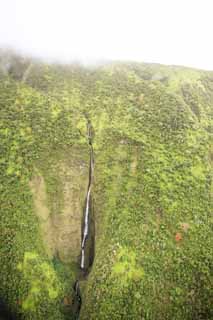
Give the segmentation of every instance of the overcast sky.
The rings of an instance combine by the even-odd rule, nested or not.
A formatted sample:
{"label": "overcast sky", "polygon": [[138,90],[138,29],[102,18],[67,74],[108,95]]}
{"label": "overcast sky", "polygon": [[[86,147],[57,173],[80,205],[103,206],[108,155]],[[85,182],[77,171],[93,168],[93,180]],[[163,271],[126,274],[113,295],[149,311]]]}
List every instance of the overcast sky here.
{"label": "overcast sky", "polygon": [[84,61],[106,60],[133,60],[145,62],[157,62],[167,64],[179,64],[213,70],[213,0],[0,0],[0,47],[9,46],[39,56],[66,60],[73,59],[80,59]]}

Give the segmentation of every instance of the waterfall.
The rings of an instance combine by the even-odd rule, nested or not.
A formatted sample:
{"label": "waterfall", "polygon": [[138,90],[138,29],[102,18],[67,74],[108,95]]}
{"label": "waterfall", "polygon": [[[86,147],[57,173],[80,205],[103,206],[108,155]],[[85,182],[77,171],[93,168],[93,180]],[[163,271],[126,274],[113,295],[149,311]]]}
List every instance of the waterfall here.
{"label": "waterfall", "polygon": [[84,215],[83,232],[83,234],[81,246],[81,261],[80,265],[81,269],[85,269],[85,249],[87,242],[87,241],[89,234],[89,223],[90,219],[91,201],[91,192],[93,175],[94,165],[93,155],[92,138],[91,125],[89,121],[88,122],[87,126],[88,130],[88,140],[90,147],[90,155],[89,174],[89,180],[87,194],[86,199],[86,203]]}
{"label": "waterfall", "polygon": [[89,229],[89,210],[90,198],[91,190],[91,186],[90,184],[88,191],[87,190],[86,205],[84,219],[84,226],[83,237],[81,247],[81,268],[84,269],[85,265],[85,246],[88,235]]}
{"label": "waterfall", "polygon": [[75,298],[73,304],[73,311],[75,315],[75,319],[79,319],[82,301],[81,297],[80,286],[80,281],[86,280],[86,277],[93,262],[94,256],[94,246],[95,228],[93,216],[92,203],[92,197],[91,195],[92,191],[92,187],[94,166],[94,158],[92,140],[92,127],[90,122],[87,118],[87,134],[88,142],[90,149],[89,173],[89,179],[86,197],[84,213],[83,214],[82,232],[81,251],[81,256],[80,267],[81,271],[78,278],[75,283],[73,289]]}

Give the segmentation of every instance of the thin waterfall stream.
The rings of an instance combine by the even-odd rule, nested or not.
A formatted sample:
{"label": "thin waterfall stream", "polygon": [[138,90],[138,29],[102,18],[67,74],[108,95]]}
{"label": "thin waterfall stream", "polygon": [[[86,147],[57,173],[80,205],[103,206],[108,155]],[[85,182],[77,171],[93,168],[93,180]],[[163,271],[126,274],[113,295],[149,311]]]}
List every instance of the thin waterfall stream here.
{"label": "thin waterfall stream", "polygon": [[94,171],[94,155],[92,142],[93,138],[92,127],[91,123],[87,118],[87,134],[88,142],[90,150],[89,171],[89,178],[84,211],[82,225],[82,234],[81,249],[80,266],[80,270],[79,279],[77,279],[73,287],[75,296],[74,311],[76,315],[76,319],[79,319],[80,310],[82,301],[80,289],[80,285],[79,281],[85,280],[88,274],[93,263],[94,258],[95,236],[95,229],[93,213],[92,192],[92,187]]}
{"label": "thin waterfall stream", "polygon": [[90,215],[91,209],[91,192],[93,176],[94,166],[94,159],[92,141],[92,128],[90,122],[88,122],[88,140],[90,148],[90,155],[89,174],[89,180],[87,193],[86,200],[86,205],[84,215],[83,232],[83,236],[81,246],[81,261],[80,266],[83,271],[86,267],[85,260],[85,249],[86,247],[89,234],[89,224],[91,219]]}

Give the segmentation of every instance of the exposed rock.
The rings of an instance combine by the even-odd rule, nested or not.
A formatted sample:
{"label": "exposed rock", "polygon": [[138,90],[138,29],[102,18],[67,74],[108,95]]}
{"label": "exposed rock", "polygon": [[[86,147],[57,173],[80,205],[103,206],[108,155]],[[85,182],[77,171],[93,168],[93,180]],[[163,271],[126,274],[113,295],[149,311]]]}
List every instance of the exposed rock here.
{"label": "exposed rock", "polygon": [[[58,212],[51,212],[48,203],[48,195],[44,177],[36,169],[36,173],[30,183],[34,201],[35,212],[39,219],[43,238],[48,255],[52,257],[56,255],[64,262],[68,262],[77,261],[80,253],[81,239],[81,226],[84,202],[83,200],[85,196],[88,182],[88,174],[86,166],[79,168],[78,162],[74,163],[70,168],[65,161],[61,161],[58,165],[58,169],[57,174],[62,182],[63,196],[62,206]],[[60,199],[52,199],[55,203],[55,207],[58,208],[57,203]]]}

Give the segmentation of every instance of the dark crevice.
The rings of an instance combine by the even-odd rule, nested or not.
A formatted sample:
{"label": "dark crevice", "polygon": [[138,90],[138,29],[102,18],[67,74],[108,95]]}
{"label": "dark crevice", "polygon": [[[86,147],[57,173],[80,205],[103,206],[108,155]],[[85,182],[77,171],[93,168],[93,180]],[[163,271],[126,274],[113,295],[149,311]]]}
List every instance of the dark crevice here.
{"label": "dark crevice", "polygon": [[76,281],[74,285],[74,298],[73,310],[76,319],[79,319],[80,312],[82,300],[80,289],[80,281],[85,281],[92,267],[94,259],[95,253],[95,228],[94,211],[92,195],[92,189],[94,170],[94,154],[92,142],[93,140],[93,129],[90,121],[86,116],[87,122],[87,137],[90,150],[89,175],[87,193],[85,201],[83,218],[82,223],[82,229],[81,250],[78,279]]}
{"label": "dark crevice", "polygon": [[17,316],[19,315],[14,314],[5,303],[4,301],[0,299],[0,320],[17,320],[21,318],[19,317]]}

